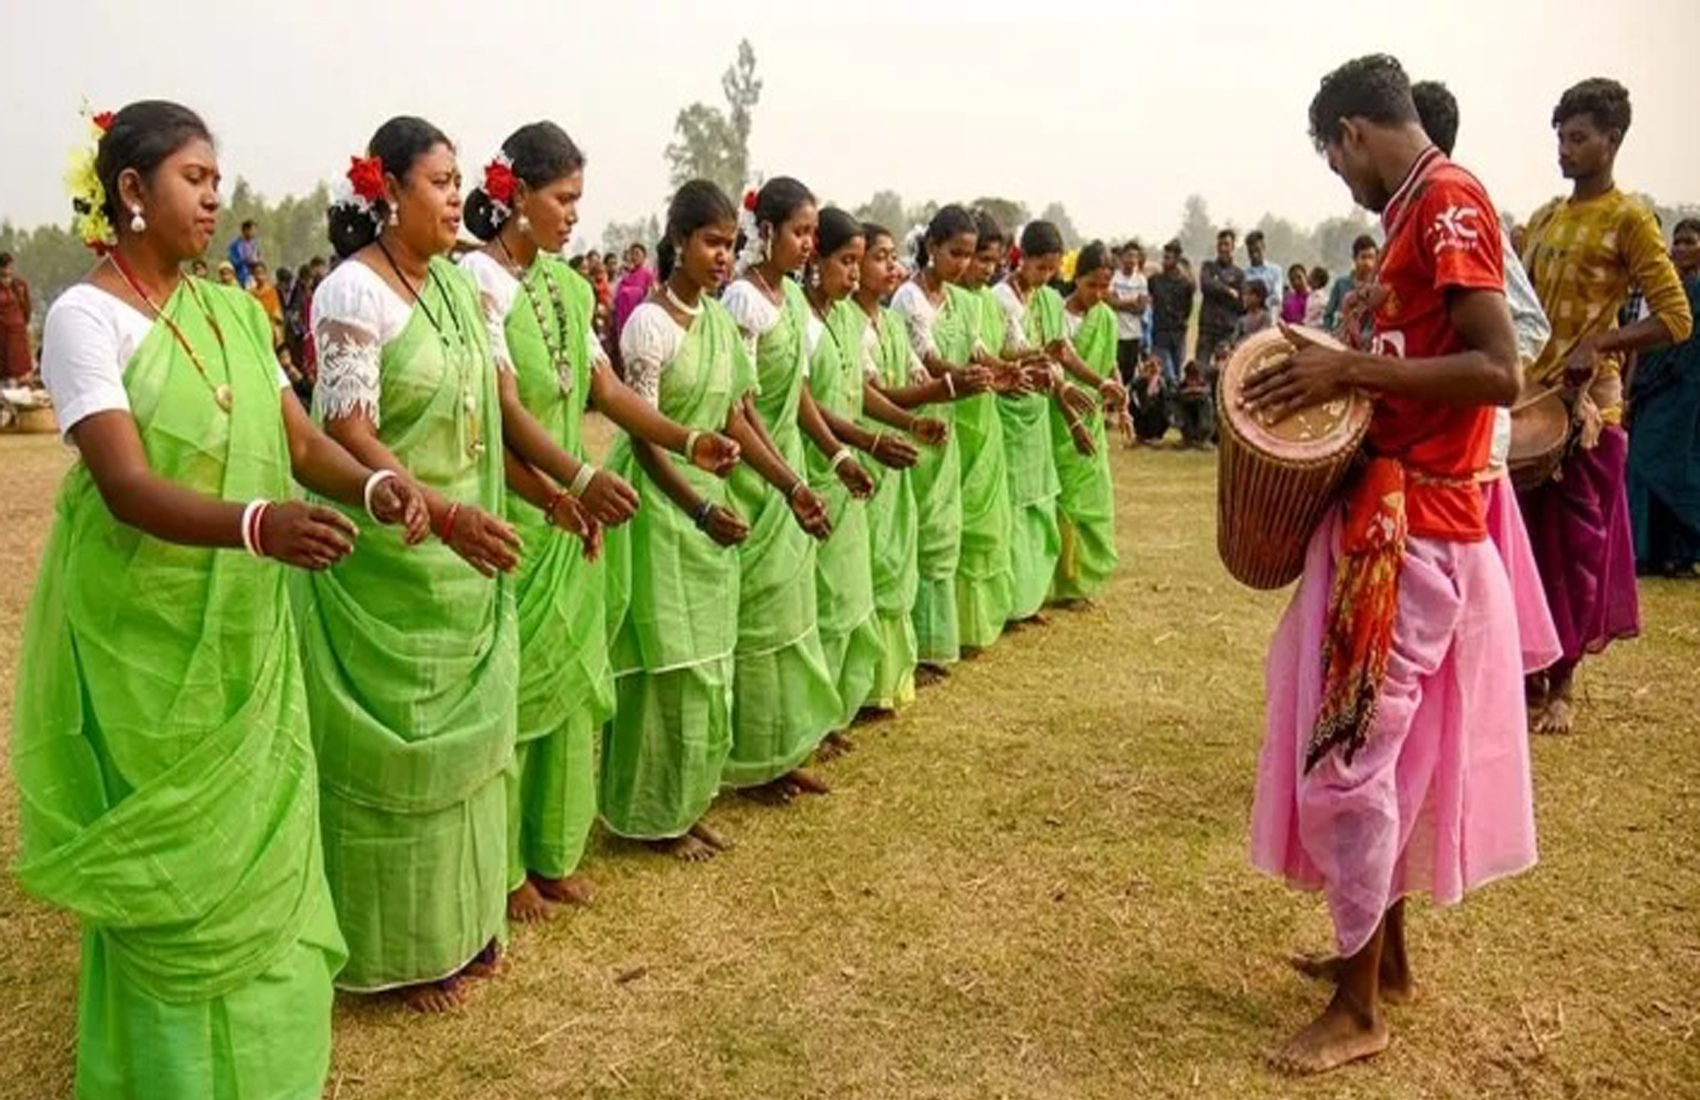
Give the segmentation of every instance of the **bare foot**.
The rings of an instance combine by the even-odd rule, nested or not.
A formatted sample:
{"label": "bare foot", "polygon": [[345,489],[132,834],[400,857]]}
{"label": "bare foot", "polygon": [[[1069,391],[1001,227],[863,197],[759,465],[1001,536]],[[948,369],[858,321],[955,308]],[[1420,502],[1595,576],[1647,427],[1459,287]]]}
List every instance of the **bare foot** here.
{"label": "bare foot", "polygon": [[737,793],[746,798],[764,805],[780,807],[788,805],[796,798],[799,792],[789,781],[789,776],[783,776],[762,785],[738,789]]}
{"label": "bare foot", "polygon": [[[1394,953],[1384,951],[1380,966],[1379,989],[1382,1002],[1392,1005],[1403,1005],[1415,1000],[1417,987],[1407,962],[1394,957]],[[1289,957],[1289,963],[1300,975],[1315,980],[1337,985],[1346,961],[1337,955],[1315,954],[1299,954]]]}
{"label": "bare foot", "polygon": [[915,674],[915,683],[918,688],[932,686],[945,680],[949,674],[944,667],[932,664],[922,664],[917,667]]}
{"label": "bare foot", "polygon": [[1323,1013],[1281,1047],[1268,1055],[1269,1064],[1278,1071],[1297,1076],[1323,1073],[1355,1061],[1371,1057],[1385,1050],[1391,1041],[1380,1009],[1374,1008],[1367,1014],[1354,1007],[1343,994],[1337,993]]}
{"label": "bare foot", "polygon": [[496,941],[492,939],[462,970],[460,975],[477,979],[491,978],[500,971],[501,963],[500,948]]}
{"label": "bare foot", "polygon": [[816,757],[819,761],[826,762],[848,753],[854,750],[855,745],[851,738],[843,731],[835,731],[828,734],[817,748]]}
{"label": "bare foot", "polygon": [[962,660],[971,661],[980,657],[984,651],[982,647],[972,646],[963,646],[960,652]]}
{"label": "bare foot", "polygon": [[690,828],[690,834],[714,849],[723,852],[732,850],[735,846],[734,841],[726,834],[703,821],[699,821]]}
{"label": "bare foot", "polygon": [[795,794],[804,795],[822,795],[831,793],[831,786],[815,775],[803,769],[796,769],[786,775],[782,781],[788,784]]}
{"label": "bare foot", "polygon": [[686,862],[700,862],[708,860],[717,854],[718,850],[691,834],[678,837],[645,842],[657,851]]}
{"label": "bare foot", "polygon": [[1095,605],[1092,600],[1082,597],[1057,601],[1053,606],[1059,609],[1070,612],[1081,612],[1092,609]]}
{"label": "bare foot", "polygon": [[1535,728],[1538,733],[1559,736],[1569,735],[1574,732],[1573,679],[1559,680],[1555,675],[1550,691],[1545,711],[1540,726]]}
{"label": "bare foot", "polygon": [[580,872],[560,878],[555,878],[533,875],[531,881],[542,896],[555,903],[576,906],[589,906],[594,901],[596,894],[594,883]]}
{"label": "bare foot", "polygon": [[438,1014],[452,1011],[464,1003],[466,993],[456,976],[441,981],[425,983],[404,988],[399,993],[403,1003],[416,1012]]}
{"label": "bare foot", "polygon": [[1041,613],[1036,613],[1029,617],[1017,620],[1012,620],[1006,623],[1006,632],[1016,632],[1035,627],[1041,627],[1049,625],[1049,619]]}
{"label": "bare foot", "polygon": [[531,923],[549,919],[554,915],[555,908],[532,880],[528,879],[508,895],[507,904],[507,913],[509,920],[519,923]]}
{"label": "bare foot", "polygon": [[872,706],[864,706],[858,713],[852,725],[869,724],[888,720],[894,717],[896,712],[891,709]]}

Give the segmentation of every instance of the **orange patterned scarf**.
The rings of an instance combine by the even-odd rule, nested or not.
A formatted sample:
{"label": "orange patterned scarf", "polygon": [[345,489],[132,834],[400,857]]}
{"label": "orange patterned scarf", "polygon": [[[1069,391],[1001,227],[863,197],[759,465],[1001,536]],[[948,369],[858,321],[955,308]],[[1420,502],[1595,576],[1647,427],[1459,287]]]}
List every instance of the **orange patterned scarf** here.
{"label": "orange patterned scarf", "polygon": [[1407,538],[1405,469],[1397,459],[1377,457],[1359,474],[1347,497],[1341,559],[1330,597],[1324,649],[1324,690],[1320,710],[1306,750],[1306,773],[1332,751],[1341,750],[1348,765],[1368,737],[1391,652],[1396,619],[1399,584]]}

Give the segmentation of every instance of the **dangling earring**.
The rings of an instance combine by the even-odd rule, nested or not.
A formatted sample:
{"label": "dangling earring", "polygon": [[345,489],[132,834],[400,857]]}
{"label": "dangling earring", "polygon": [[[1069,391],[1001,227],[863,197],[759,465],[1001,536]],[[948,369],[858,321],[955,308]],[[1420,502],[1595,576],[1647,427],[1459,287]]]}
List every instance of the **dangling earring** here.
{"label": "dangling earring", "polygon": [[140,234],[146,230],[146,222],[142,212],[141,207],[138,205],[131,207],[132,216],[129,225],[130,230],[134,233]]}
{"label": "dangling earring", "polygon": [[387,224],[392,227],[399,225],[399,218],[396,205],[389,205],[387,220]]}
{"label": "dangling earring", "polygon": [[525,234],[529,234],[531,230],[531,224],[527,215],[522,212],[517,215],[517,228],[520,233]]}

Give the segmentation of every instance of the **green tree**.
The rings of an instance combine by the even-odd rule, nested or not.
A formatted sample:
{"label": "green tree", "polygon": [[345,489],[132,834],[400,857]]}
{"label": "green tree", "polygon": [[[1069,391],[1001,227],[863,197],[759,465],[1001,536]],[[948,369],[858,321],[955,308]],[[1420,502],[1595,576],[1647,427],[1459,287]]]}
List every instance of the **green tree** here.
{"label": "green tree", "polygon": [[1065,250],[1072,250],[1080,247],[1084,241],[1063,204],[1059,202],[1052,202],[1044,208],[1040,215],[1041,219],[1050,222],[1056,226],[1063,240]]}
{"label": "green tree", "polygon": [[879,225],[891,232],[900,242],[909,225],[901,196],[893,190],[882,190],[877,192],[866,202],[855,208],[853,213],[859,220]]}
{"label": "green tree", "polygon": [[1006,234],[1014,234],[1027,222],[1032,219],[1029,208],[1018,200],[987,196],[976,199],[969,208],[984,211],[992,217]]}
{"label": "green tree", "polygon": [[1203,197],[1195,193],[1185,199],[1183,219],[1178,235],[1185,254],[1197,261],[1213,256],[1216,228],[1209,214],[1208,205]]}
{"label": "green tree", "polygon": [[658,216],[652,214],[625,222],[611,220],[605,225],[601,237],[602,251],[612,251],[622,255],[634,243],[641,244],[653,255],[662,235],[662,229]]}
{"label": "green tree", "polygon": [[665,149],[672,186],[677,187],[692,179],[703,178],[715,182],[736,201],[750,176],[748,144],[753,122],[753,110],[760,100],[762,83],[755,75],[755,54],[747,39],[740,42],[737,59],[721,76],[721,89],[727,105],[724,109],[697,101],[680,110],[675,123],[675,139]]}

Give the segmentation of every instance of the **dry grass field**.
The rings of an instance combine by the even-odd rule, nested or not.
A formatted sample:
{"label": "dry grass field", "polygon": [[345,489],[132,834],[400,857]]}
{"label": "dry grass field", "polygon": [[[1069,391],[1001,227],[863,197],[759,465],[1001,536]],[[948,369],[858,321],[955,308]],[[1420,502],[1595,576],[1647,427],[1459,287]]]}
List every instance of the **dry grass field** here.
{"label": "dry grass field", "polygon": [[[730,800],[715,812],[740,847],[706,866],[686,866],[601,839],[588,862],[603,891],[594,908],[515,933],[505,973],[478,986],[463,1013],[425,1020],[386,1000],[341,1002],[329,1095],[341,1100],[507,1098],[1071,1100],[1102,1097],[1507,1098],[1666,1098],[1700,1094],[1700,585],[1649,584],[1644,588],[1646,636],[1587,666],[1579,735],[1534,746],[1542,864],[1447,911],[1413,910],[1419,1002],[1394,1011],[1395,1046],[1380,1059],[1313,1082],[1284,1081],[1263,1068],[1261,1052],[1305,1020],[1321,999],[1283,964],[1288,951],[1326,947],[1329,929],[1319,902],[1256,875],[1244,855],[1253,763],[1260,735],[1261,655],[1284,596],[1250,593],[1226,577],[1213,550],[1213,458],[1190,453],[1116,452],[1123,570],[1098,607],[1007,638],[896,720],[862,729],[857,752],[826,769],[836,793],[782,811]],[[78,935],[71,921],[25,897],[9,876],[0,882],[0,1097],[70,1095]],[[20,624],[66,454],[51,437],[0,437],[0,715],[8,715]],[[8,774],[0,778],[0,859],[14,856],[17,802]]]}

